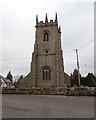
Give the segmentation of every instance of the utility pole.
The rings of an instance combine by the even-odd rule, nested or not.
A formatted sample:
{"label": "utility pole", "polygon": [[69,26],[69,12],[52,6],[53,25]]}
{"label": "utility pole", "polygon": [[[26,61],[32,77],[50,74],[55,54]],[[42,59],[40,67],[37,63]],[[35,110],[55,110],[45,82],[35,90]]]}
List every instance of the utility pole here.
{"label": "utility pole", "polygon": [[77,60],[77,64],[78,76],[79,88],[80,93],[81,95],[81,91],[80,82],[80,75],[79,68],[79,64],[78,53],[78,49],[76,49],[76,54]]}

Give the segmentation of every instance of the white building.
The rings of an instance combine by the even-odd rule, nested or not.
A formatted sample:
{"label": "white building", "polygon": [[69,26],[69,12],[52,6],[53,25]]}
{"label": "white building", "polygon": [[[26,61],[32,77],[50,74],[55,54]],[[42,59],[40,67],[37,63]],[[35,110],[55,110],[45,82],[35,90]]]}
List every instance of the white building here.
{"label": "white building", "polygon": [[2,88],[3,87],[7,87],[7,84],[3,76],[0,76],[0,87]]}

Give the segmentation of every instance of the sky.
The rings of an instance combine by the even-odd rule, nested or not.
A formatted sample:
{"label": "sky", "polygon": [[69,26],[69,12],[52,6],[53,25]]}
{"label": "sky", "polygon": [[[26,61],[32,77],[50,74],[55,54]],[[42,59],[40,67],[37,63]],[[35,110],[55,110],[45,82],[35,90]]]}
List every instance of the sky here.
{"label": "sky", "polygon": [[36,14],[38,17],[39,21],[45,21],[45,16],[47,12],[48,16],[48,20],[53,19],[54,21],[55,17],[55,13],[57,12],[58,16],[58,23],[61,27],[61,40],[63,53],[64,65],[64,71],[69,74],[73,72],[76,67],[77,69],[76,58],[76,54],[75,49],[78,49],[79,58],[80,66],[80,72],[82,76],[86,76],[89,72],[94,73],[94,3],[92,0],[78,1],[67,0],[67,2],[63,0],[34,0],[36,1],[30,0],[2,0],[0,4],[1,11],[0,14],[1,21],[0,22],[0,35],[0,75],[6,76],[9,71],[11,71],[13,76],[17,75],[21,75],[21,74],[26,76],[30,71],[30,63],[32,59],[32,53],[34,49],[35,37]]}

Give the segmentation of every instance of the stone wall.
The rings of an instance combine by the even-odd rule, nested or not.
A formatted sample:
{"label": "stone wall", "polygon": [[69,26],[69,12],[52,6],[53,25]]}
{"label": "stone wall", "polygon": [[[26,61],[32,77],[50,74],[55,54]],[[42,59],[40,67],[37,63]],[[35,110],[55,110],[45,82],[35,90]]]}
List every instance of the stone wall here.
{"label": "stone wall", "polygon": [[39,95],[58,95],[73,96],[77,96],[81,95],[86,96],[96,96],[96,88],[92,87],[93,88],[81,88],[81,92],[80,94],[79,88],[66,88],[68,89],[64,88],[39,88],[25,89],[21,89],[15,88],[17,89],[13,88],[15,89],[11,88],[3,88],[2,90],[2,94],[24,94]]}

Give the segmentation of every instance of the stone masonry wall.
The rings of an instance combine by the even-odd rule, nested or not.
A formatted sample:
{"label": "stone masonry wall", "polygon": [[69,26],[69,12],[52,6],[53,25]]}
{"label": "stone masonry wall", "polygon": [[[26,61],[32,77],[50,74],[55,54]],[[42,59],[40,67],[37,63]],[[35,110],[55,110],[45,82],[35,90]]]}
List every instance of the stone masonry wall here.
{"label": "stone masonry wall", "polygon": [[13,88],[15,89],[11,88],[3,88],[2,90],[2,94],[24,94],[39,95],[57,95],[72,96],[80,96],[78,95],[87,96],[96,96],[96,87],[92,88],[81,88],[81,94],[78,88],[73,88],[75,89],[71,88],[66,88],[68,89],[64,88],[39,88],[25,89],[21,89],[15,88],[17,89]]}

